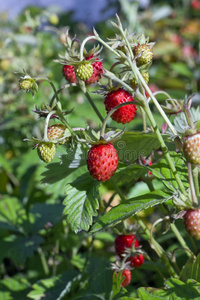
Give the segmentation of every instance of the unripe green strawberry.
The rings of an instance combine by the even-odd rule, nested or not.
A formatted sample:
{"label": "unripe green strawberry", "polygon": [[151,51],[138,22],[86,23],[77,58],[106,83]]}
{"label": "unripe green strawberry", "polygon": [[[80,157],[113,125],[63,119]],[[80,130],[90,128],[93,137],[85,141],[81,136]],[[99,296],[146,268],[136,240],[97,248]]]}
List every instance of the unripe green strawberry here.
{"label": "unripe green strawberry", "polygon": [[137,65],[140,66],[148,63],[151,62],[151,61],[153,57],[153,51],[151,47],[146,44],[138,44],[133,50],[134,55],[136,56],[140,54],[142,52],[141,56],[136,59]]}
{"label": "unripe green strawberry", "polygon": [[183,148],[183,152],[186,159],[189,163],[193,164],[200,165],[200,133],[197,133],[191,136],[186,137],[184,141]]}
{"label": "unripe green strawberry", "polygon": [[20,84],[20,88],[27,91],[31,89],[33,85],[34,82],[33,79],[29,78],[31,79],[28,78],[27,79],[23,79],[20,83],[19,86]]}
{"label": "unripe green strawberry", "polygon": [[56,147],[54,143],[48,143],[42,142],[38,145],[37,149],[38,157],[39,155],[40,159],[47,163],[51,162],[53,159],[55,155],[56,151]]}
{"label": "unripe green strawberry", "polygon": [[[149,73],[147,72],[143,73],[142,74],[142,75],[146,83],[148,84],[149,80]],[[131,81],[131,85],[134,90],[137,86],[137,82],[135,78],[134,77]]]}
{"label": "unripe green strawberry", "polygon": [[189,234],[197,240],[199,240],[200,238],[200,209],[189,209],[184,216],[184,224],[186,229]]}
{"label": "unripe green strawberry", "polygon": [[[49,140],[56,140],[62,138],[65,132],[66,128],[67,127],[62,124],[55,124],[53,125],[49,127],[48,126],[47,132],[47,136]],[[65,143],[67,138],[59,142],[60,143],[62,144]]]}
{"label": "unripe green strawberry", "polygon": [[76,66],[75,71],[76,76],[80,79],[84,81],[88,80],[92,75],[93,73],[93,68],[92,64],[86,63],[88,64],[80,64]]}

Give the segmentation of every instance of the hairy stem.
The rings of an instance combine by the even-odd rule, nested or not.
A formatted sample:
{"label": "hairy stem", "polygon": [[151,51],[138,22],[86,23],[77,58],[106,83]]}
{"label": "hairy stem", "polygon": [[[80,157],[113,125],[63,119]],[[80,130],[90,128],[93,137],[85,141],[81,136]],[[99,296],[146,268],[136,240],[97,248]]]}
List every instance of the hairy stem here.
{"label": "hairy stem", "polygon": [[194,204],[194,206],[198,205],[198,201],[197,198],[194,184],[192,171],[192,167],[190,163],[187,163],[188,175],[190,186],[191,195],[193,204]]}
{"label": "hairy stem", "polygon": [[[72,84],[67,84],[63,86],[56,91],[57,95],[62,91],[65,89],[70,87],[71,86],[77,86],[77,84],[75,83],[70,83]],[[56,99],[56,94],[54,94],[50,101],[50,102],[49,106],[52,107],[55,99]]]}
{"label": "hairy stem", "polygon": [[105,130],[108,120],[113,113],[119,108],[127,105],[135,104],[135,102],[133,101],[128,101],[130,102],[122,103],[118,105],[110,111],[108,113],[103,122],[102,127],[100,132],[100,136],[103,137],[105,132]]}
{"label": "hairy stem", "polygon": [[148,86],[140,72],[138,68],[137,67],[135,62],[133,63],[129,60],[130,61],[130,65],[131,67],[136,73],[143,86],[151,98],[156,107],[163,118],[167,124],[174,135],[177,135],[177,133],[174,127],[167,116],[157,100]]}
{"label": "hairy stem", "polygon": [[98,109],[93,100],[90,96],[88,92],[86,90],[85,94],[87,98],[93,109],[101,121],[102,123],[104,120],[104,119]]}
{"label": "hairy stem", "polygon": [[50,79],[41,77],[42,78],[38,77],[39,78],[32,78],[37,81],[42,81],[40,80],[45,81],[46,81],[50,84],[53,89],[55,96],[55,97],[58,103],[59,101],[59,100],[58,96],[57,91],[54,84],[53,83]]}
{"label": "hairy stem", "polygon": [[185,188],[176,169],[169,153],[168,149],[158,128],[148,104],[146,105],[145,105],[144,109],[151,123],[159,141],[165,158],[176,180],[180,190],[184,195],[187,195]]}
{"label": "hairy stem", "polygon": [[172,277],[176,278],[178,277],[176,273],[170,263],[169,260],[166,255],[164,250],[158,242],[152,237],[150,232],[146,226],[140,218],[136,215],[134,217],[137,221],[138,223],[144,231],[148,238],[151,242],[151,246],[155,251],[157,254],[161,259],[165,265],[169,273]]}
{"label": "hairy stem", "polygon": [[56,111],[52,111],[47,115],[44,126],[44,131],[43,140],[45,141],[49,141],[49,140],[47,136],[47,132],[49,121],[51,116],[56,113]]}
{"label": "hairy stem", "polygon": [[41,261],[43,268],[45,274],[48,275],[49,273],[49,267],[48,265],[43,251],[42,248],[39,247],[37,251],[38,251]]}

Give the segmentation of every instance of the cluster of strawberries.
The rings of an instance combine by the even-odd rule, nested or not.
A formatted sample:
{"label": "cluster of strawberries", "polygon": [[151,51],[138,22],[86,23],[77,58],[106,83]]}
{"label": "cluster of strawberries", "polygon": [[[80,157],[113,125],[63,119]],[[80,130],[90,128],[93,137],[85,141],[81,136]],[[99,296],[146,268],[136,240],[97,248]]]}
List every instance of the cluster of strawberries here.
{"label": "cluster of strawberries", "polygon": [[[118,157],[117,152],[112,143],[107,141],[102,141],[102,143],[98,142],[91,147],[88,153],[87,164],[90,174],[96,179],[103,182],[111,178],[118,166]],[[95,54],[95,50],[93,48],[85,57],[82,61],[66,64],[63,65],[62,72],[66,80],[70,83],[76,84],[80,81],[84,81],[85,85],[90,85],[99,81],[104,72],[102,63]],[[66,141],[65,134],[67,127],[62,124],[55,124],[48,127],[47,134],[48,142],[39,142],[37,145],[37,152],[40,159],[47,163],[51,162],[55,155],[56,151],[56,144],[62,144]],[[113,87],[106,91],[104,102],[107,113],[114,109],[118,105],[134,101],[132,95],[122,87],[113,88]],[[125,124],[131,122],[134,118],[136,114],[137,108],[135,104],[131,103],[130,105],[123,106],[117,109],[112,113],[111,118],[118,123]],[[139,44],[134,47],[133,52],[136,57],[138,66],[149,63],[153,57],[152,47],[145,43],[143,44]],[[38,88],[36,82],[28,74],[20,79],[20,88],[27,91],[31,90],[33,94]],[[134,78],[132,78],[130,84],[136,88],[137,83]],[[145,81],[148,76],[144,76]],[[52,142],[57,140],[57,143]]]}
{"label": "cluster of strawberries", "polygon": [[[125,287],[129,285],[131,281],[131,269],[140,267],[144,262],[144,257],[140,250],[141,248],[139,241],[135,238],[135,235],[131,234],[127,234],[123,235],[118,235],[115,240],[115,249],[117,254],[122,262],[122,266],[118,271],[117,269],[117,277],[119,273],[121,271],[121,277],[124,277],[121,286]],[[127,267],[123,267],[124,265]]]}
{"label": "cluster of strawberries", "polygon": [[[88,153],[87,163],[88,169],[91,175],[96,179],[103,182],[111,178],[117,168],[118,164],[118,157],[117,152],[112,143],[98,143],[91,147]],[[103,73],[103,66],[101,61],[97,58],[95,58],[95,61],[90,64],[89,63],[90,60],[94,59],[94,56],[90,56],[83,62],[75,66],[67,64],[63,66],[62,71],[65,78],[69,83],[77,83],[79,79],[84,81],[86,85],[89,85],[97,82],[101,77]],[[106,93],[104,101],[106,111],[108,113],[113,109],[120,104],[134,101],[133,97],[129,92],[124,89],[120,87],[116,88],[116,89],[112,87],[112,89]],[[115,121],[119,123],[124,124],[131,122],[134,118],[136,114],[137,108],[135,104],[131,104],[118,108],[110,117]],[[138,45],[132,50],[136,56],[140,55],[137,59],[137,64],[140,65],[149,63],[153,57],[153,52],[151,47],[146,44]],[[132,86],[136,87],[136,82],[133,83],[133,79],[131,80]]]}
{"label": "cluster of strawberries", "polygon": [[[92,49],[88,52],[84,49],[82,58],[80,57],[80,53],[76,51],[76,47],[74,45],[77,41],[77,39],[73,39],[68,35],[66,35],[66,39],[64,44],[66,48],[66,53],[58,62],[63,65],[62,70],[63,75],[70,84],[80,84],[84,82],[85,86],[97,83],[104,73],[103,65],[98,56],[100,52],[97,47]],[[106,140],[102,135],[95,145],[94,142],[88,153],[87,164],[90,174],[97,180],[103,182],[111,178],[118,166],[118,157],[117,152],[113,145],[114,138],[110,140]],[[137,107],[133,102],[134,100],[131,94],[120,85],[116,86],[107,86],[106,91],[104,91],[104,99],[105,109],[107,113],[113,110],[113,112],[110,117],[115,121],[122,124],[126,124],[132,121],[136,115]],[[42,141],[37,144],[37,151],[40,159],[47,163],[51,162],[55,155],[56,151],[56,145],[66,142],[65,135],[67,127],[62,124],[56,124],[49,127],[47,131],[47,141]],[[131,38],[131,47],[133,56],[139,69],[142,65],[142,76],[147,83],[149,79],[148,70],[153,57],[153,43],[149,43],[142,34],[142,37]],[[37,91],[37,86],[35,81],[29,76],[24,76],[20,83],[20,88],[27,91],[31,90],[32,92]],[[128,83],[134,89],[139,85],[131,70],[128,70]],[[126,54],[127,48],[122,40],[116,47],[116,50],[120,53]],[[123,66],[126,73],[127,66]],[[114,109],[119,105],[121,105],[118,109]],[[123,105],[130,102],[130,105]]]}

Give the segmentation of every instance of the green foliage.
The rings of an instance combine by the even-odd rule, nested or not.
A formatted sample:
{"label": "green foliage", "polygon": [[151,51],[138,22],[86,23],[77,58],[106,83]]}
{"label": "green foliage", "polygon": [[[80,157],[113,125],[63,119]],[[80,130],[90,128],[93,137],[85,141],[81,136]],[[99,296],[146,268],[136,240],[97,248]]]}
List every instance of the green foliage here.
{"label": "green foliage", "polygon": [[155,192],[150,193],[127,200],[117,206],[113,208],[106,214],[97,219],[96,223],[93,226],[91,232],[94,233],[100,230],[104,229],[108,227],[113,226],[120,222],[120,221],[125,220],[141,211],[154,206],[165,202],[169,200],[173,197],[161,191],[157,191]]}
{"label": "green foliage", "polygon": [[72,230],[76,232],[83,229],[87,231],[92,223],[92,216],[97,216],[97,210],[99,207],[98,198],[99,192],[98,194],[98,189],[99,183],[93,180],[93,179],[87,172],[79,177],[72,183],[67,185],[65,193],[67,195],[63,203],[65,206],[64,212],[67,216],[67,221],[70,225]]}
{"label": "green foliage", "polygon": [[181,299],[185,300],[194,299],[198,299],[200,296],[199,287],[199,283],[192,280],[188,280],[186,284],[181,281],[177,279],[171,279],[165,282],[165,284],[166,288],[164,289],[141,288],[138,290],[138,294],[139,298],[135,298],[135,299],[148,300],[158,299],[169,300],[173,299],[177,300]]}
{"label": "green foliage", "polygon": [[180,274],[180,278],[183,282],[187,282],[189,279],[193,279],[198,282],[200,282],[200,273],[199,264],[200,254],[198,254],[197,257],[193,258],[190,258],[182,269]]}
{"label": "green foliage", "polygon": [[[102,184],[90,176],[86,165],[87,153],[90,146],[84,139],[89,131],[97,133],[102,129],[101,122],[106,116],[102,91],[107,89],[106,84],[111,80],[105,76],[101,77],[100,84],[85,87],[68,85],[62,75],[62,65],[55,62],[60,54],[64,57],[67,49],[67,38],[77,37],[73,42],[78,53],[77,38],[81,41],[90,36],[88,27],[71,21],[71,14],[58,14],[59,23],[55,26],[49,21],[56,10],[31,7],[14,20],[9,20],[4,16],[0,16],[0,84],[1,101],[0,106],[0,295],[0,300],[46,299],[51,300],[91,300],[100,299],[107,300],[160,299],[164,300],[181,299],[200,299],[199,241],[191,241],[184,228],[182,219],[183,211],[179,212],[172,199],[192,200],[191,183],[186,163],[182,153],[177,147],[174,133],[165,130],[165,121],[154,103],[150,99],[148,105],[155,119],[155,127],[147,117],[140,98],[144,97],[145,91],[140,83],[138,93],[131,91],[137,105],[137,114],[134,120],[125,126],[118,124],[109,118],[105,133],[124,131],[123,135],[113,143],[120,159],[117,170],[111,179]],[[123,29],[118,19],[112,18],[115,22],[115,30],[107,20],[95,26],[105,44],[99,55],[105,69],[115,79],[112,84],[121,86],[122,81],[126,84],[125,88],[130,85],[129,75],[135,76],[133,69],[129,68],[130,49],[117,47],[124,46],[126,38],[131,42],[133,32],[139,34],[133,40],[155,41],[152,65],[140,67],[140,71],[149,70],[150,80],[149,87],[153,92],[164,89],[168,94],[155,94],[158,103],[167,108],[166,113],[172,112],[169,119],[179,134],[188,126],[188,120],[184,112],[174,115],[173,104],[188,95],[195,93],[194,104],[198,107],[199,69],[197,57],[199,41],[199,21],[197,17],[198,11],[185,2],[181,6],[172,4],[152,4],[145,10],[140,10],[137,2],[120,0],[120,18],[123,24]],[[75,137],[70,135],[67,143],[63,145],[56,145],[56,156],[50,164],[43,163],[37,155],[37,143],[44,138],[45,113],[41,116],[38,111],[49,113],[52,107],[58,114],[55,119],[49,119],[49,125],[65,121],[74,129]],[[132,280],[130,285],[125,288],[121,287],[122,278],[113,275],[112,264],[122,268],[127,267],[116,254],[114,247],[116,234],[134,233],[142,246],[132,250],[135,255],[141,253],[145,258],[145,263],[139,268],[132,269]],[[19,89],[19,77],[16,71],[29,75],[35,83],[34,99],[31,94]],[[192,170],[194,177],[194,189],[197,194],[199,185],[198,168]],[[199,110],[192,107],[190,111],[191,117],[195,123],[199,121]],[[93,40],[84,45],[88,51],[99,42]],[[106,47],[105,43],[119,54],[120,58]],[[177,175],[184,186],[182,191],[177,180]],[[163,144],[156,132],[157,128],[163,139]],[[55,88],[58,92],[58,99],[54,100]],[[66,27],[70,26],[69,35],[65,35]],[[176,171],[172,172],[167,155],[171,163]],[[119,31],[126,28],[124,37]],[[48,81],[43,81],[40,77],[45,77]],[[136,222],[137,217],[143,226]],[[51,100],[54,105],[48,106]]]}
{"label": "green foliage", "polygon": [[123,161],[127,161],[131,163],[135,162],[140,156],[146,157],[152,153],[152,151],[158,149],[160,146],[159,142],[155,134],[154,133],[132,132],[126,131],[123,135],[121,139],[117,141],[115,145],[118,152],[119,160]]}

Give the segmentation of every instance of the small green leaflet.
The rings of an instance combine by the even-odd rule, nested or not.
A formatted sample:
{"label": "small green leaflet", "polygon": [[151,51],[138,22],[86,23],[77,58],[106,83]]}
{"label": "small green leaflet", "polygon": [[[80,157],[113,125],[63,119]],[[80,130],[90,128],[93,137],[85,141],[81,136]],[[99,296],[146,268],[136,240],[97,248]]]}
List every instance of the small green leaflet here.
{"label": "small green leaflet", "polygon": [[173,195],[162,192],[164,191],[159,190],[150,193],[129,199],[126,201],[118,205],[113,208],[108,212],[97,219],[96,223],[93,226],[90,233],[94,233],[100,230],[102,230],[108,227],[113,226],[115,225],[121,221],[126,219],[136,214],[141,211],[154,206],[162,203],[171,199],[172,199]]}
{"label": "small green leaflet", "polygon": [[66,196],[63,203],[65,205],[64,212],[67,216],[67,221],[71,227],[72,230],[76,232],[83,230],[89,230],[89,227],[92,225],[93,217],[97,215],[97,210],[99,207],[98,199],[99,193],[98,189],[100,184],[90,176],[89,171],[77,178],[73,183],[67,184],[65,192]]}

